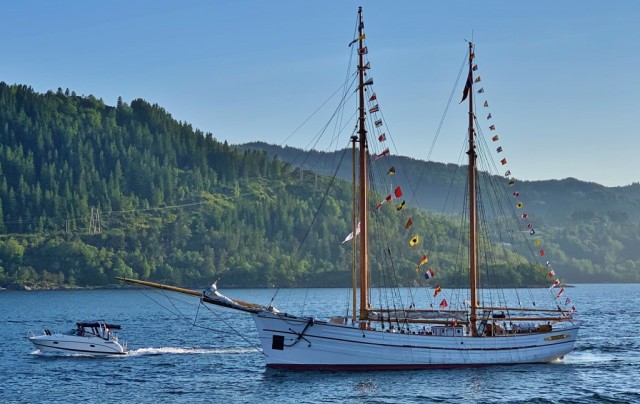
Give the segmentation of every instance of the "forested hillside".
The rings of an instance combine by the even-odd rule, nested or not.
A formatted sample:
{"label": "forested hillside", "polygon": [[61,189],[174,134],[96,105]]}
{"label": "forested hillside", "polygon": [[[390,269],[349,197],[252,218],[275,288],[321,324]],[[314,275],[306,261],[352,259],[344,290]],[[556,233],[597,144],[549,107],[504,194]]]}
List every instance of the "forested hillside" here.
{"label": "forested hillside", "polygon": [[[573,282],[640,282],[640,182],[624,187],[609,187],[568,178],[561,180],[537,181],[517,181],[517,188],[528,207],[528,213],[535,220],[537,233],[544,236],[547,251],[561,273]],[[461,167],[456,165],[422,161],[400,156],[392,156],[390,165],[401,166],[404,172],[409,173],[405,182],[399,177],[399,186],[416,190],[416,204],[429,212],[442,213],[446,200],[450,197],[451,189],[461,185],[465,178],[460,173]],[[329,172],[336,159],[336,153],[308,152],[289,147],[283,147],[257,142],[238,146],[244,150],[260,150],[298,167]],[[351,166],[345,163],[338,172],[338,176],[346,180],[351,179]]]}
{"label": "forested hillside", "polygon": [[[137,99],[129,105],[121,100],[113,107],[93,97],[60,90],[40,95],[27,86],[0,84],[0,287],[111,286],[117,275],[190,286],[204,286],[221,277],[222,286],[349,286],[351,246],[340,242],[350,231],[351,185],[305,171],[269,157],[265,151],[238,151],[174,119],[162,108]],[[412,211],[416,228],[431,228],[424,246],[442,251],[443,262],[451,261],[457,247],[455,221]],[[410,270],[398,273],[399,283],[412,284],[421,276],[413,270],[414,262],[399,262]],[[389,248],[399,250],[400,240],[390,240]],[[515,276],[528,284],[536,279]],[[523,271],[528,268],[520,267],[508,271]],[[325,192],[332,183],[332,193]]]}
{"label": "forested hillside", "polygon": [[[0,287],[113,286],[115,276],[133,277],[199,288],[221,277],[221,286],[349,286],[351,245],[341,243],[351,227],[351,184],[301,169],[262,150],[237,149],[172,118],[168,112],[141,99],[110,106],[92,96],[81,96],[60,89],[41,94],[26,86],[0,83]],[[576,197],[570,223],[544,229],[554,236],[548,250],[560,257],[567,281],[638,281],[638,217],[626,210],[633,193],[623,189],[606,214]],[[458,245],[458,218],[409,209],[415,227],[423,232],[425,250],[438,252],[443,269],[455,266]],[[498,253],[505,281],[516,285],[540,283],[539,277],[524,275],[529,268],[517,255],[505,249]],[[410,258],[399,257],[398,268],[410,268],[397,274],[399,283],[413,285],[420,279]],[[445,186],[451,165],[434,164],[422,180]],[[407,159],[416,175],[424,173],[423,162]],[[444,196],[427,187],[428,204]],[[391,250],[401,250],[401,240],[385,240]],[[322,160],[323,154],[308,153],[305,161]],[[447,270],[439,272],[440,281],[447,282]],[[541,186],[540,193],[550,192]]]}
{"label": "forested hillside", "polygon": [[[114,276],[131,276],[183,284],[207,284],[224,272],[227,284],[249,285],[294,284],[311,265],[329,272],[342,265],[340,250],[326,248],[336,240],[314,232],[308,234],[320,251],[311,263],[309,253],[302,250],[299,257],[293,258],[314,214],[317,197],[315,178],[311,184],[286,164],[268,158],[265,152],[239,152],[184,123],[177,122],[159,106],[135,99],[130,106],[120,100],[114,108],[91,96],[85,97],[61,91],[39,94],[26,86],[1,84],[0,88],[0,232],[0,283],[7,285],[58,284],[86,286],[112,284]],[[346,217],[333,213],[317,217],[326,227],[341,233],[347,232]],[[335,211],[343,208],[336,202]]]}

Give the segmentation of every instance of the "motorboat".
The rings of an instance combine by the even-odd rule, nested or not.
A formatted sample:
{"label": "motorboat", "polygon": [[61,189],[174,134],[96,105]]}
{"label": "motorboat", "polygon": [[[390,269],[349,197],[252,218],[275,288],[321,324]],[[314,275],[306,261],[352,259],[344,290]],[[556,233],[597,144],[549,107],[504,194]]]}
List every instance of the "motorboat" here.
{"label": "motorboat", "polygon": [[42,352],[72,353],[76,354],[97,355],[123,355],[128,353],[127,347],[125,341],[120,342],[114,331],[122,329],[120,325],[107,323],[103,321],[96,321],[92,322],[77,322],[76,327],[70,331],[65,333],[53,332],[46,327],[41,335],[36,335],[30,331],[28,335],[29,340],[34,344],[36,348]]}

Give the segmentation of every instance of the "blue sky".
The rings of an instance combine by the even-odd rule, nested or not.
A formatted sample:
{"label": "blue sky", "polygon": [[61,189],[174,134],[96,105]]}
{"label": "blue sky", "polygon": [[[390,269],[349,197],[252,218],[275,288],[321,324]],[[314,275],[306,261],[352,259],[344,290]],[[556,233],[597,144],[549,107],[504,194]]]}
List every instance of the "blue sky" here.
{"label": "blue sky", "polygon": [[[318,127],[303,128],[291,136],[295,129],[339,87],[345,76],[358,5],[363,5],[371,71],[379,101],[399,154],[425,160],[466,52],[465,39],[474,39],[482,85],[512,173],[516,178],[529,180],[573,177],[614,187],[640,181],[637,155],[640,150],[640,80],[639,75],[640,1],[424,1],[329,0],[317,1],[119,1],[100,2],[68,0],[63,2],[39,1],[6,2],[0,15],[0,81],[26,84],[41,92],[60,87],[86,95],[92,94],[113,106],[120,95],[126,103],[138,97],[160,105],[175,117],[232,144],[257,140],[305,148]],[[458,163],[466,124],[465,106],[456,104],[463,89],[461,81],[430,160]],[[329,149],[329,144],[318,143],[318,149]]]}

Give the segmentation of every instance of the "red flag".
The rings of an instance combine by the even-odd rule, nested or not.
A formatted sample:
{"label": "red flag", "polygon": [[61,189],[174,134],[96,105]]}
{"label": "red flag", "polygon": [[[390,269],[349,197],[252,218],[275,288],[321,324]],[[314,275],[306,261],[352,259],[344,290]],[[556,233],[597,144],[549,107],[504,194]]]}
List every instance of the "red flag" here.
{"label": "red flag", "polygon": [[392,195],[390,194],[386,197],[386,201],[391,201],[392,199]]}
{"label": "red flag", "polygon": [[376,93],[373,93],[369,99],[369,101],[373,101],[377,99]]}
{"label": "red flag", "polygon": [[567,305],[571,302],[570,298],[567,297],[565,301],[565,305]]}
{"label": "red flag", "polygon": [[448,306],[446,299],[443,299],[440,304],[440,306],[443,310],[444,309]]}
{"label": "red flag", "polygon": [[555,272],[552,268],[548,274],[548,275],[551,279],[554,275],[555,277]]}
{"label": "red flag", "polygon": [[390,154],[390,152],[389,147],[382,152],[374,156],[374,160],[376,160],[380,158],[384,157]]}
{"label": "red flag", "polygon": [[395,197],[398,198],[402,197],[402,192],[400,186],[398,186],[394,191]]}
{"label": "red flag", "polygon": [[379,105],[376,104],[376,105],[369,109],[370,114],[371,113],[378,112],[379,110]]}
{"label": "red flag", "polygon": [[564,288],[561,288],[556,297],[556,299],[560,297],[564,292]]}
{"label": "red flag", "polygon": [[439,284],[437,284],[434,290],[434,297],[435,297],[441,292],[441,288],[440,288]]}
{"label": "red flag", "polygon": [[378,137],[378,139],[381,143],[382,142],[386,140],[386,134],[384,133],[382,134]]}
{"label": "red flag", "polygon": [[549,289],[553,289],[554,287],[559,285],[560,283],[559,279],[556,279],[550,287]]}
{"label": "red flag", "polygon": [[540,251],[539,250],[540,256],[544,256],[545,254],[545,253],[544,249],[542,249]]}
{"label": "red flag", "polygon": [[501,164],[504,165],[508,164],[507,163],[507,159],[505,158],[504,158],[501,160]]}
{"label": "red flag", "polygon": [[358,53],[361,55],[367,54],[368,52],[368,51],[367,47],[364,47],[360,49],[359,48]]}
{"label": "red flag", "polygon": [[405,226],[405,229],[409,229],[412,225],[413,223],[411,218],[409,218]]}
{"label": "red flag", "polygon": [[419,263],[418,262],[418,267],[422,266],[423,265],[428,262],[428,257],[425,255],[423,255]]}

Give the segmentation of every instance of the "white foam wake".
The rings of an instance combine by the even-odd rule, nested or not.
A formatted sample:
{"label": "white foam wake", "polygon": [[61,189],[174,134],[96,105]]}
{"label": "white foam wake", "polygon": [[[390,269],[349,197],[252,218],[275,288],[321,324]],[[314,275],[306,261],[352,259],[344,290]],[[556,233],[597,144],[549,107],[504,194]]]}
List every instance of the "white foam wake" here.
{"label": "white foam wake", "polygon": [[229,354],[242,354],[255,352],[255,349],[251,348],[227,348],[223,349],[215,348],[179,347],[160,347],[156,348],[150,347],[148,348],[141,348],[129,351],[129,356],[158,355],[169,354],[173,355],[190,354],[212,354],[216,355]]}

